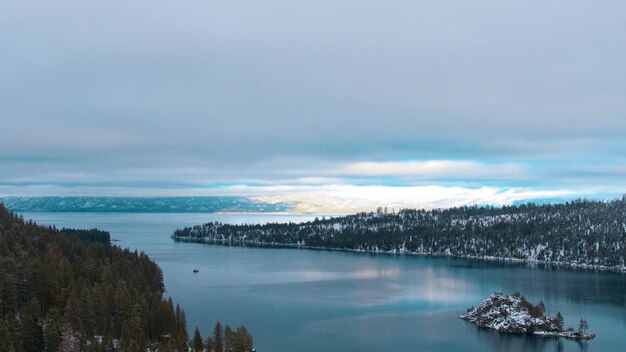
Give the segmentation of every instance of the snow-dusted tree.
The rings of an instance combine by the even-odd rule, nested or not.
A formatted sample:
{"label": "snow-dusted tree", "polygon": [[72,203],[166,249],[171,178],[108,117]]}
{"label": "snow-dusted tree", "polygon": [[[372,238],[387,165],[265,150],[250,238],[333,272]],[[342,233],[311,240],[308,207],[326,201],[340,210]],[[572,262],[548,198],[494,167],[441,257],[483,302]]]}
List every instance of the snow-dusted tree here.
{"label": "snow-dusted tree", "polygon": [[586,333],[589,327],[587,322],[585,319],[581,319],[579,323],[579,327],[578,329],[579,333],[583,334],[587,334]]}
{"label": "snow-dusted tree", "polygon": [[80,347],[79,340],[75,335],[74,330],[71,324],[67,323],[64,326],[61,333],[61,341],[59,345],[59,351],[64,352],[76,352],[80,351]]}
{"label": "snow-dusted tree", "polygon": [[555,322],[557,326],[561,329],[563,329],[564,323],[564,319],[560,311],[556,314],[555,318]]}
{"label": "snow-dusted tree", "polygon": [[209,336],[206,340],[205,343],[206,351],[209,352],[215,352],[215,345],[213,337]]}
{"label": "snow-dusted tree", "polygon": [[545,313],[545,305],[543,301],[544,300],[540,300],[539,304],[537,306],[541,312],[541,313]]}

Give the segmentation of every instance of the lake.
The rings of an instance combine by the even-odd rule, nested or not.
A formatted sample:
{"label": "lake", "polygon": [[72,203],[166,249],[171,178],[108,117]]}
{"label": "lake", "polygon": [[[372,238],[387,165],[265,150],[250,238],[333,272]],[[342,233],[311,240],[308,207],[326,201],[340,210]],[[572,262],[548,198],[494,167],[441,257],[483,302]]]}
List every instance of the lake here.
{"label": "lake", "polygon": [[[329,351],[345,352],[360,351],[621,351],[626,350],[626,275],[616,273],[554,269],[456,259],[381,255],[295,249],[246,248],[175,242],[169,237],[176,228],[217,220],[228,223],[303,221],[313,219],[316,215],[214,214],[129,214],[107,213],[24,213],[25,218],[31,218],[41,224],[54,224],[58,227],[97,228],[110,231],[115,244],[145,252],[162,267],[167,293],[186,311],[190,335],[198,325],[204,338],[218,319],[224,324],[245,325],[253,334],[258,352]],[[457,318],[469,307],[478,304],[495,290],[511,293],[519,289],[532,303],[544,299],[547,313],[554,314],[560,309],[567,325],[576,328],[579,318],[584,317],[598,337],[588,342],[505,335],[478,328]]]}

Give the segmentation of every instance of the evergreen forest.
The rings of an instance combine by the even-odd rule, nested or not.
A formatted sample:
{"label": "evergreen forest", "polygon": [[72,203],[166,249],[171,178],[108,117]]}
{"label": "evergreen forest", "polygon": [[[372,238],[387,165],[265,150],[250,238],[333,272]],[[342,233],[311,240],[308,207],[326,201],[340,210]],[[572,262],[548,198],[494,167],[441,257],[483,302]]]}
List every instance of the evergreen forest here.
{"label": "evergreen forest", "polygon": [[[38,225],[15,214],[0,203],[0,351],[14,352],[71,351],[189,351],[190,345],[184,311],[170,299],[164,299],[164,286],[161,269],[145,254],[111,245],[109,233],[95,229],[88,230],[66,229]],[[247,352],[252,349],[252,337],[243,326],[234,331],[228,327],[220,336],[231,345],[244,346]],[[214,342],[209,347],[216,351]],[[212,338],[208,342],[217,340]]]}
{"label": "evergreen forest", "polygon": [[561,264],[602,269],[623,270],[626,256],[626,196],[620,200],[601,201],[577,200],[565,203],[540,205],[531,203],[513,206],[492,207],[466,206],[447,209],[424,210],[406,209],[396,212],[382,207],[374,212],[318,219],[302,223],[281,223],[232,225],[214,222],[176,230],[172,237],[176,240],[233,245],[279,246],[320,249],[332,249],[378,253],[409,254],[494,259]]}

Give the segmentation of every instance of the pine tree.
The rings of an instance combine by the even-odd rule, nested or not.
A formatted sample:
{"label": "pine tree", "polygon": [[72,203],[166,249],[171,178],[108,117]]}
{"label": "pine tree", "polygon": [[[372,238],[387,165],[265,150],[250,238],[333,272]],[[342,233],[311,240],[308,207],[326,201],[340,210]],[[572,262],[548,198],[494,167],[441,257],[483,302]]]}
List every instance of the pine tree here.
{"label": "pine tree", "polygon": [[61,327],[60,323],[61,317],[60,313],[57,307],[52,307],[48,312],[45,326],[44,333],[45,348],[46,352],[54,352],[58,351],[59,346],[61,338]]}
{"label": "pine tree", "polygon": [[78,307],[81,324],[82,328],[89,337],[95,335],[96,318],[93,301],[91,295],[90,289],[85,285],[80,291],[78,298]]}
{"label": "pine tree", "polygon": [[184,311],[180,308],[177,303],[176,312],[176,317],[177,329],[175,339],[175,344],[178,349],[182,350],[186,350],[188,347],[188,334],[187,330],[186,319]]}
{"label": "pine tree", "polygon": [[199,327],[196,327],[194,332],[194,336],[192,342],[192,347],[194,352],[203,352],[204,348],[204,345],[202,337],[198,328]]}
{"label": "pine tree", "polygon": [[222,352],[224,351],[223,338],[223,331],[221,323],[218,321],[215,326],[214,331],[213,340],[214,338],[214,348],[216,352]]}
{"label": "pine tree", "polygon": [[564,319],[560,311],[558,312],[557,313],[555,318],[556,320],[556,322],[555,322],[559,329],[563,329],[564,325]]}
{"label": "pine tree", "polygon": [[39,352],[45,350],[45,345],[43,331],[42,327],[39,321],[39,316],[40,304],[38,298],[32,298],[23,310],[21,319],[22,325],[22,350],[25,352]]}
{"label": "pine tree", "polygon": [[209,336],[206,340],[205,343],[206,351],[209,352],[215,352],[215,343],[213,337]]}
{"label": "pine tree", "polygon": [[99,286],[94,286],[91,295],[92,308],[94,323],[94,334],[102,336],[106,334],[108,321],[107,316],[105,305],[105,301],[102,290]]}
{"label": "pine tree", "polygon": [[587,322],[585,319],[581,319],[579,323],[578,333],[579,331],[579,333],[584,335],[588,329],[588,327],[589,327]]}
{"label": "pine tree", "polygon": [[138,303],[133,306],[130,317],[123,323],[122,332],[122,345],[127,351],[140,352],[145,351],[145,344],[146,338],[144,332],[144,330],[141,307]]}
{"label": "pine tree", "polygon": [[12,337],[8,324],[4,318],[0,319],[0,341],[2,341],[3,345],[3,350],[8,352],[9,351],[15,351],[12,341],[11,337]]}
{"label": "pine tree", "polygon": [[237,336],[236,341],[235,352],[248,352],[252,351],[253,347],[253,338],[245,327],[246,326],[241,326],[237,328],[236,335]]}
{"label": "pine tree", "polygon": [[131,311],[131,302],[130,293],[128,289],[125,281],[120,279],[117,283],[115,288],[115,292],[113,302],[114,305],[113,310],[112,320],[113,326],[113,337],[120,337],[122,333],[122,328],[125,321],[129,318]]}
{"label": "pine tree", "polygon": [[235,343],[235,338],[234,333],[230,325],[226,325],[224,329],[224,351],[227,352],[232,352],[234,351]]}
{"label": "pine tree", "polygon": [[17,310],[17,290],[16,277],[13,273],[17,272],[17,265],[13,260],[8,258],[6,259],[2,258],[4,262],[3,264],[6,268],[7,273],[2,273],[0,268],[0,315],[13,315]]}

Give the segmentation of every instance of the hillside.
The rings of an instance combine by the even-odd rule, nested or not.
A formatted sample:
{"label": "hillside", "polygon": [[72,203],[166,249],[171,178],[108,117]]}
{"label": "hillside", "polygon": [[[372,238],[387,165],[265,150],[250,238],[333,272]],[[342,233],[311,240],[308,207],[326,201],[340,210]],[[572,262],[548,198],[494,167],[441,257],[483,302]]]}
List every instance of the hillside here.
{"label": "hillside", "polygon": [[163,297],[164,288],[161,269],[143,253],[139,254],[110,244],[108,232],[93,230],[58,229],[39,226],[10,212],[0,202],[0,339],[3,351],[102,351],[107,350],[144,351],[148,348],[164,351],[185,350],[188,342],[184,311]]}
{"label": "hillside", "polygon": [[280,246],[331,249],[381,253],[428,255],[462,257],[553,263],[602,269],[623,270],[626,256],[626,199],[605,202],[581,200],[558,204],[506,206],[502,207],[463,207],[431,211],[406,209],[396,213],[388,213],[382,210],[375,213],[362,213],[346,216],[319,219],[303,223],[276,223],[261,225],[233,225],[214,222],[176,230],[172,237],[176,240],[235,245]]}

